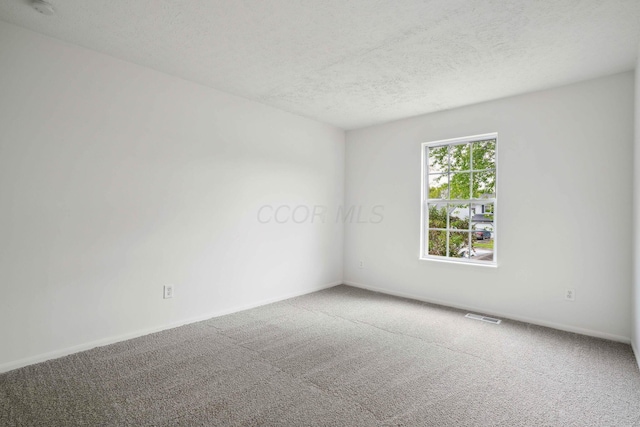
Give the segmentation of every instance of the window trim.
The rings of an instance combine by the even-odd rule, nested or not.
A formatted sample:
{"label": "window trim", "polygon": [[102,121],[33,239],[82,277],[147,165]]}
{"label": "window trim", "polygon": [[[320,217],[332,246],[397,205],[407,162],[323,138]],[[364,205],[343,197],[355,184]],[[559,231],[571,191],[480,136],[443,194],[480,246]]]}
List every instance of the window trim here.
{"label": "window trim", "polygon": [[[421,144],[421,193],[420,206],[421,212],[419,260],[487,267],[498,267],[498,215],[499,211],[498,206],[499,170],[498,161],[498,132],[491,133],[481,134],[435,141],[425,142]],[[470,258],[456,258],[434,255],[429,255],[426,246],[427,242],[426,235],[429,229],[426,225],[428,218],[428,205],[430,200],[428,197],[428,179],[429,175],[428,164],[428,160],[426,154],[428,148],[436,146],[451,145],[458,145],[488,139],[496,139],[495,162],[495,168],[496,180],[494,197],[490,199],[469,199],[463,201],[470,204],[477,200],[490,200],[494,206],[494,221],[493,228],[494,238],[493,261],[484,261],[474,260]],[[454,203],[460,200],[440,199],[431,199],[431,204],[436,200],[447,203]]]}

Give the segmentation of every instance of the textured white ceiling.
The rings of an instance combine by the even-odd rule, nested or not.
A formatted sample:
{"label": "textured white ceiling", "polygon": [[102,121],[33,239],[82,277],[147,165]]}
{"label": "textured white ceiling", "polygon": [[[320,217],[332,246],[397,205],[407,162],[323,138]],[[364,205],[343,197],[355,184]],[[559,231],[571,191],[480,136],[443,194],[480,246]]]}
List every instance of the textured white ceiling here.
{"label": "textured white ceiling", "polygon": [[640,0],[186,0],[51,0],[58,14],[47,18],[29,7],[30,0],[1,0],[0,19],[73,43],[183,78],[348,129],[541,89],[633,69],[640,40]]}

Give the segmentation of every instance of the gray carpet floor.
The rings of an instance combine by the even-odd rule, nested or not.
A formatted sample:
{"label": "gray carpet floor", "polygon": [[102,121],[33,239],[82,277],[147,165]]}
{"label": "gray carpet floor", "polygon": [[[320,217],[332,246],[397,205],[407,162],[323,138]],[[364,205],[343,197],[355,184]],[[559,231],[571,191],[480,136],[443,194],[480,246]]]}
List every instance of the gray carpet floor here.
{"label": "gray carpet floor", "polygon": [[511,321],[495,325],[464,318],[462,311],[374,293],[340,285],[324,291],[99,348],[16,370],[0,375],[0,426],[455,426],[640,426],[640,375],[630,346]]}

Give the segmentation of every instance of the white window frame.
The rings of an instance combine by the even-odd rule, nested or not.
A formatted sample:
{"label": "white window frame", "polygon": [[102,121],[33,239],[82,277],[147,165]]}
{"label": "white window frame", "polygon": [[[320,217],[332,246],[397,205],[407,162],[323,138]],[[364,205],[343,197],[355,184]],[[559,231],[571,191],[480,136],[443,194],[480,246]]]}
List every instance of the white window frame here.
{"label": "white window frame", "polygon": [[[419,256],[420,260],[436,261],[440,262],[491,267],[497,267],[498,253],[498,170],[498,132],[490,133],[422,143],[421,148],[421,215],[420,238],[420,249]],[[496,177],[494,198],[490,198],[461,200],[455,199],[429,199],[429,164],[427,152],[429,148],[434,147],[447,145],[451,146],[486,140],[495,139],[495,171]],[[429,212],[428,207],[429,203],[464,203],[468,204],[493,203],[494,208],[493,219],[493,233],[494,244],[492,261],[476,260],[469,258],[458,258],[435,255],[429,255],[428,250]],[[450,231],[447,226],[447,238],[448,240]],[[473,164],[470,172],[474,173]],[[471,228],[471,217],[469,223]]]}

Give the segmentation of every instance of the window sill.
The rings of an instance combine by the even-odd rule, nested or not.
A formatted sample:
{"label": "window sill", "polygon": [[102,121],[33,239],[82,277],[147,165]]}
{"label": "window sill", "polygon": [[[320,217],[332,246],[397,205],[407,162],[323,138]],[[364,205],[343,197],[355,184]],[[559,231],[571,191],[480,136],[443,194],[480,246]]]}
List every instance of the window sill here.
{"label": "window sill", "polygon": [[482,267],[497,268],[498,266],[497,262],[493,262],[489,263],[486,262],[469,260],[463,261],[434,256],[422,256],[418,259],[421,261],[426,261],[443,263],[463,265],[469,265]]}

